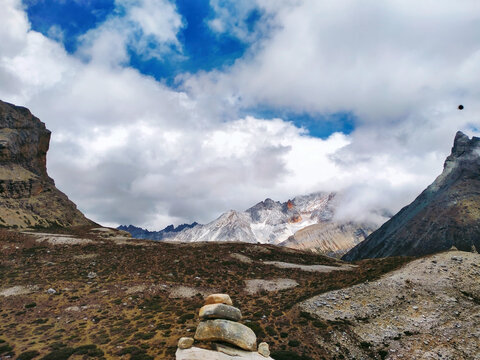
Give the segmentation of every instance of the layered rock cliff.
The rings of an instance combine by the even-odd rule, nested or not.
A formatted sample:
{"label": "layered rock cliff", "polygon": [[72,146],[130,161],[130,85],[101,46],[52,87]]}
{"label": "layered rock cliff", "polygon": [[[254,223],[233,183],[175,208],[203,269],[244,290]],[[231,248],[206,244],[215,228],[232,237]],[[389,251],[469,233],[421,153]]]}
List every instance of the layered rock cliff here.
{"label": "layered rock cliff", "polygon": [[48,176],[46,166],[46,155],[48,150],[51,133],[39,119],[32,115],[28,109],[0,101],[0,226],[24,228],[31,227],[49,227],[56,226],[65,227],[95,224],[84,216],[68,198],[68,197],[56,188],[53,180]]}
{"label": "layered rock cliff", "polygon": [[339,258],[364,240],[375,228],[373,224],[362,224],[349,222],[345,223],[329,222],[323,222],[317,224],[311,225],[299,230],[285,241],[279,244],[287,247],[302,250],[309,250],[317,253]]}
{"label": "layered rock cliff", "polygon": [[443,173],[409,205],[404,208],[365,240],[346,254],[343,259],[349,261],[361,259],[403,255],[408,256],[421,256],[449,249],[453,246],[464,251],[480,250],[480,138],[476,137],[469,139],[463,132],[458,132],[455,137],[454,144],[450,155],[446,158]]}

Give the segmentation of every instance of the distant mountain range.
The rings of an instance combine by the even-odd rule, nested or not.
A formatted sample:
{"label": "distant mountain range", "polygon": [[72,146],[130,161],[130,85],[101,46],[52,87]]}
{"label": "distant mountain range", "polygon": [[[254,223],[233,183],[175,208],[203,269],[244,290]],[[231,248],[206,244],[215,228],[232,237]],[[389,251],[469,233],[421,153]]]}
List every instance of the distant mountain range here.
{"label": "distant mountain range", "polygon": [[140,234],[126,227],[120,227],[136,237],[184,242],[215,241],[234,241],[282,245],[298,249],[308,249],[319,253],[338,257],[343,255],[343,260],[352,261],[361,259],[394,256],[420,256],[448,249],[453,246],[464,251],[476,251],[480,249],[480,138],[474,137],[470,139],[461,132],[457,132],[451,154],[447,157],[442,174],[409,205],[405,207],[377,230],[374,224],[351,222],[335,222],[334,217],[338,195],[334,193],[316,193],[296,197],[283,203],[267,199],[242,212],[230,210],[208,224],[183,225],[176,229],[171,226],[159,232],[149,232],[145,230]]}
{"label": "distant mountain range", "polygon": [[131,225],[125,226],[127,225],[121,225],[116,229],[129,232],[134,238],[141,239],[162,240],[173,236],[177,233],[185,229],[194,227],[199,224],[195,222],[191,224],[183,224],[176,227],[172,225],[167,226],[167,227],[160,231],[152,231]]}
{"label": "distant mountain range", "polygon": [[480,138],[476,137],[470,138],[461,132],[457,132],[451,154],[447,157],[442,174],[429,186],[409,205],[405,207],[365,240],[346,254],[343,259],[349,261],[368,258],[375,258],[393,256],[421,256],[449,249],[453,246],[460,250],[467,251],[480,251]]}
{"label": "distant mountain range", "polygon": [[237,241],[251,243],[278,244],[296,248],[310,249],[319,253],[340,256],[357,244],[364,240],[376,227],[372,224],[348,222],[338,223],[334,221],[334,217],[337,193],[320,193],[298,196],[284,203],[267,199],[242,212],[231,210],[225,213],[210,223],[203,225],[195,223],[188,225],[182,225],[176,228],[170,226],[160,231],[156,232],[146,230],[132,226],[121,226],[117,229],[129,231],[134,237],[147,239],[185,242],[214,241],[222,242],[227,241]]}

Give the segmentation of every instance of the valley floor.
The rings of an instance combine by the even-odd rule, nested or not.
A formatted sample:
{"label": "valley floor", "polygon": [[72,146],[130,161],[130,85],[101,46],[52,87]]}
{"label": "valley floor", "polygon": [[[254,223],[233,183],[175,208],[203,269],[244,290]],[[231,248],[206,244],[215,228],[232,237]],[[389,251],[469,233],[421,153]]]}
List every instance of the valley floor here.
{"label": "valley floor", "polygon": [[[420,318],[411,322],[423,326],[422,317],[427,311],[422,298],[408,304],[413,289],[420,294],[431,294],[432,289],[421,290],[422,286],[412,274],[411,284],[400,278],[401,270],[381,278],[385,274],[410,262],[412,258],[393,258],[365,260],[348,267],[340,261],[322,256],[275,246],[238,243],[205,243],[177,244],[133,240],[128,238],[79,230],[73,234],[25,234],[0,230],[0,358],[10,356],[21,359],[85,359],[90,358],[119,359],[174,359],[178,338],[193,335],[198,321],[197,315],[205,295],[216,292],[227,292],[243,313],[242,322],[254,330],[259,340],[269,342],[273,359],[320,359],[381,358],[384,350],[391,359],[398,346],[424,349],[415,345],[422,341],[435,342],[431,337],[423,339],[417,327],[399,339],[387,342],[388,347],[379,344],[391,339],[380,330],[378,320],[390,310],[396,310],[396,305],[383,312],[383,303],[375,304],[389,293],[378,292],[378,298],[368,298],[367,291],[388,291],[386,286],[371,287],[395,275],[403,291],[411,286],[405,308],[399,308],[399,316],[405,319],[414,315]],[[431,257],[413,262],[424,261],[425,271],[432,270],[432,277],[446,276],[454,278],[447,286],[458,287],[455,297],[458,307],[465,307],[456,320],[461,326],[446,344],[458,344],[458,334],[465,334],[464,344],[473,344],[479,339],[468,329],[478,313],[478,289],[469,284],[480,279],[475,272],[461,284],[450,270],[444,271],[440,259],[434,267]],[[357,298],[369,314],[351,315],[345,310],[335,308],[331,296]],[[450,259],[454,255],[446,252],[446,263],[464,266],[473,271],[480,270],[471,264],[478,260],[465,255],[459,264]],[[455,318],[456,305],[437,309],[446,310]],[[403,329],[398,328],[390,333],[394,339]]]}

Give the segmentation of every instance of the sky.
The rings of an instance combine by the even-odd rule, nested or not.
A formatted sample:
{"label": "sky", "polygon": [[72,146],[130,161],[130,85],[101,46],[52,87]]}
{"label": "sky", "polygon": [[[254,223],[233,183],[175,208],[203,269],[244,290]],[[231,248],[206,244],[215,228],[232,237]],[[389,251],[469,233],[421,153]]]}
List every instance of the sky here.
{"label": "sky", "polygon": [[479,0],[333,0],[3,0],[0,16],[0,100],[28,107],[53,132],[47,160],[48,171],[58,187],[91,219],[105,225],[133,224],[155,230],[173,224],[210,221],[229,209],[243,210],[266,198],[284,201],[297,195],[320,191],[338,191],[338,220],[383,222],[385,211],[394,213],[410,202],[440,174],[458,129],[470,136],[480,136],[480,6]]}

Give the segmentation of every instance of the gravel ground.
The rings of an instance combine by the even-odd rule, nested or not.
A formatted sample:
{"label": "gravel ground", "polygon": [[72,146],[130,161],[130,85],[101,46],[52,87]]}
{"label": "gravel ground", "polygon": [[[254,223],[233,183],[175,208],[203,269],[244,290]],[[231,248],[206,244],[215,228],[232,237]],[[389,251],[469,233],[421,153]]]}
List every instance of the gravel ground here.
{"label": "gravel ground", "polygon": [[250,294],[255,294],[262,291],[272,292],[295,287],[299,285],[298,282],[292,279],[278,278],[279,279],[267,280],[257,279],[245,280],[246,286],[245,291]]}
{"label": "gravel ground", "polygon": [[[307,300],[300,305],[300,309],[309,313],[322,320],[350,322],[351,333],[331,334],[338,345],[347,347],[356,359],[371,358],[372,354],[389,359],[480,359],[480,255],[475,253],[450,251],[414,261],[403,268],[385,276],[380,280],[326,293]],[[355,340],[364,346],[352,346]]]}

